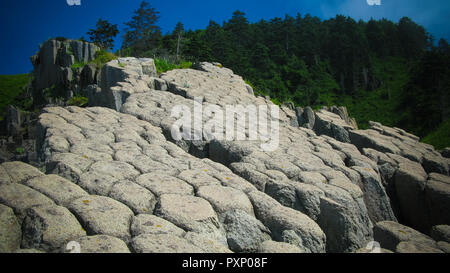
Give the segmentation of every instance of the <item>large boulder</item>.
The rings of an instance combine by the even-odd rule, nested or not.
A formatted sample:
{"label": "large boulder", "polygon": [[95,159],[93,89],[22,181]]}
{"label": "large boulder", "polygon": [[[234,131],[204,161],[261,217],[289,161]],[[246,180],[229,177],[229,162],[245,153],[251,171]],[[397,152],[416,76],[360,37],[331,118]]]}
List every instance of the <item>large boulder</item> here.
{"label": "large boulder", "polygon": [[150,81],[151,77],[156,76],[156,68],[153,59],[145,58],[118,58],[120,59],[111,61],[104,65],[101,71],[100,82],[101,93],[96,96],[92,96],[93,101],[89,101],[89,105],[94,106],[104,106],[115,110],[120,111],[127,98],[134,93],[149,92]]}
{"label": "large boulder", "polygon": [[236,209],[227,211],[223,217],[224,218],[223,222],[227,233],[227,241],[230,249],[236,252],[256,252],[260,244],[264,241],[270,239],[270,231],[259,221],[253,217],[249,215],[244,211]]}
{"label": "large boulder", "polygon": [[326,236],[317,224],[305,215],[295,210],[283,206],[273,199],[258,191],[249,192],[249,197],[252,202],[256,214],[263,224],[269,228],[274,239],[283,240],[283,232],[292,230],[297,238],[297,247],[308,253],[315,252],[325,252],[326,240]]}
{"label": "large boulder", "polygon": [[339,141],[349,143],[350,139],[348,131],[352,129],[357,129],[353,127],[353,125],[348,123],[339,116],[331,112],[325,110],[321,110],[315,113],[315,121],[313,129],[317,135],[326,135],[334,138]]}
{"label": "large boulder", "polygon": [[431,236],[434,240],[439,241],[443,241],[449,243],[450,243],[450,226],[446,225],[436,225],[438,226],[434,226],[431,231]]}
{"label": "large boulder", "polygon": [[210,238],[226,243],[224,232],[221,227],[216,213],[210,204],[205,200],[201,198],[184,195],[166,194],[160,197],[160,202],[157,207],[156,211],[156,215],[167,220],[188,231],[192,231],[200,233],[208,234]]}
{"label": "large boulder", "polygon": [[396,251],[397,246],[402,242],[414,242],[434,248],[436,247],[436,242],[432,238],[413,229],[409,227],[400,224],[396,222],[388,221],[384,221],[376,224],[374,228],[374,240],[380,243],[381,247],[392,251]]}
{"label": "large boulder", "polygon": [[79,220],[89,235],[95,235],[100,234],[113,236],[121,239],[126,242],[130,241],[131,237],[129,228],[131,224],[133,213],[128,207],[117,201],[110,198],[99,196],[89,196],[88,198],[84,197],[75,200],[68,205],[69,208]]}
{"label": "large boulder", "polygon": [[21,227],[12,209],[6,206],[0,204],[0,253],[6,253],[13,252],[18,249],[19,249],[21,241],[22,235]]}
{"label": "large boulder", "polygon": [[59,250],[61,246],[76,238],[86,235],[86,231],[82,227],[75,217],[75,216],[70,213],[68,209],[63,207],[53,205],[51,206],[42,206],[31,208],[27,211],[27,215],[22,226],[23,234],[22,246],[28,248],[41,248],[47,252]]}

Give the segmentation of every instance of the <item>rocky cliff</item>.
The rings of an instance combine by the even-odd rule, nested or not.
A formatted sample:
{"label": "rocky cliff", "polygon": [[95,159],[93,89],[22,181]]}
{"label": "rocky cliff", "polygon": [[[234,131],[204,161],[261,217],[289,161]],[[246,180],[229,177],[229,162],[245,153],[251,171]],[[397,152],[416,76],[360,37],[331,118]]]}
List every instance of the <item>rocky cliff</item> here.
{"label": "rocky cliff", "polygon": [[95,59],[96,53],[100,50],[95,44],[77,40],[62,40],[50,39],[41,45],[38,53],[30,58],[34,68],[33,73],[32,89],[33,101],[34,105],[44,105],[49,103],[60,104],[73,96],[81,93],[87,86],[97,83],[99,71],[95,66],[89,63]]}
{"label": "rocky cliff", "polygon": [[[173,70],[158,76],[152,59],[120,58],[103,66],[99,83],[89,90],[89,108],[69,107],[47,107],[39,117],[37,132],[37,148],[42,170],[15,161],[0,164],[0,195],[2,227],[1,251],[27,251],[64,252],[69,241],[78,243],[82,252],[281,252],[312,253],[335,252],[364,252],[368,242],[378,241],[385,252],[449,252],[450,194],[449,160],[414,136],[400,129],[372,123],[372,129],[360,131],[343,107],[325,108],[319,111],[274,105],[269,98],[257,97],[241,77],[217,64],[199,63],[191,69]],[[197,109],[225,109],[231,105],[249,109],[260,106],[280,110],[268,113],[270,135],[278,136],[247,140],[215,137],[199,133],[197,124],[209,124],[211,111],[196,113]],[[213,122],[210,126],[250,137],[252,132],[262,136],[267,133],[250,118],[245,122],[246,113],[237,111],[227,123]],[[177,120],[172,111],[180,106],[194,117],[182,133],[200,138],[175,138],[172,127]]]}

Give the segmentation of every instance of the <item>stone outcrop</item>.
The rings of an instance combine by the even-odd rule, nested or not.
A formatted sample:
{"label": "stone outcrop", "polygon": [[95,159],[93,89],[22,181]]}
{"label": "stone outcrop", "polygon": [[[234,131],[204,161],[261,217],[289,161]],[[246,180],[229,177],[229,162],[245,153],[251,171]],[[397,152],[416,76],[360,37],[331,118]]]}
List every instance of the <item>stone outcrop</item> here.
{"label": "stone outcrop", "polygon": [[101,106],[111,108],[119,111],[129,96],[134,93],[142,93],[147,92],[155,85],[153,77],[157,76],[156,68],[153,59],[120,58],[104,65],[101,71],[101,80],[99,84],[99,88],[93,88],[92,86],[88,92],[89,100],[89,104],[92,106]]}
{"label": "stone outcrop", "polygon": [[5,118],[0,123],[0,163],[17,160],[29,163],[36,162],[35,144],[37,120],[37,114],[21,110],[15,106],[9,105],[6,108]]}
{"label": "stone outcrop", "polygon": [[[5,236],[4,252],[29,251],[68,252],[67,243],[73,241],[79,244],[82,252],[153,252],[228,253],[232,252],[293,253],[362,252],[369,241],[378,240],[385,252],[445,252],[448,247],[447,237],[449,189],[448,162],[430,146],[420,143],[418,138],[402,130],[373,123],[371,130],[359,130],[344,108],[332,107],[315,112],[309,107],[302,109],[291,106],[276,107],[269,98],[257,97],[241,77],[218,64],[198,63],[192,69],[174,70],[158,76],[152,59],[121,58],[106,64],[101,72],[98,86],[89,85],[89,108],[69,107],[47,107],[39,117],[37,132],[38,157],[46,174],[24,163],[10,162],[0,165],[0,215],[15,227]],[[238,105],[249,112],[252,106],[278,110],[268,112],[269,133],[256,125],[256,121],[240,122],[246,115],[240,110],[227,123],[214,120],[209,125],[227,132],[242,133],[247,139],[211,137],[197,124],[208,124],[212,113],[207,111],[195,112],[199,109],[219,110]],[[178,106],[194,115],[190,125],[182,131],[198,138],[177,138],[173,133],[173,125],[179,120],[172,111]],[[91,71],[86,70],[85,77],[92,78]],[[258,138],[248,140],[253,132]],[[397,220],[412,227],[400,225]]]}
{"label": "stone outcrop", "polygon": [[413,229],[395,222],[384,221],[385,222],[378,222],[374,228],[374,239],[380,243],[381,247],[398,253],[441,253],[445,252],[445,243],[444,241],[440,244],[432,238]]}
{"label": "stone outcrop", "polygon": [[[44,105],[48,103],[58,104],[58,99],[67,100],[75,94],[81,94],[83,89],[89,85],[97,83],[98,75],[97,67],[87,65],[83,67],[79,65],[74,69],[74,64],[86,64],[95,59],[95,53],[100,50],[97,46],[92,43],[76,40],[49,39],[39,47],[39,52],[30,58],[34,68],[33,73],[32,89],[33,103],[36,105]],[[49,90],[46,94],[45,90]]]}
{"label": "stone outcrop", "polygon": [[339,141],[348,143],[350,142],[349,131],[351,130],[358,129],[355,119],[349,117],[347,109],[344,107],[331,106],[329,110],[327,106],[314,113],[310,106],[304,109],[300,108],[295,109],[299,126],[313,130],[318,135],[327,135]]}

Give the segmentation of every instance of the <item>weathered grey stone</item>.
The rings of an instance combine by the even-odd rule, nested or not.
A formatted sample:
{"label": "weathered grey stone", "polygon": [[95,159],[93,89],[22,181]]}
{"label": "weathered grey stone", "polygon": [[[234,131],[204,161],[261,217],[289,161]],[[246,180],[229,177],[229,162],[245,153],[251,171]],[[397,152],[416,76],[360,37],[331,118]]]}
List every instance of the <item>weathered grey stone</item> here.
{"label": "weathered grey stone", "polygon": [[155,206],[157,202],[156,198],[151,192],[135,183],[128,180],[124,180],[117,183],[113,185],[109,197],[121,202],[131,208],[135,214],[139,214],[144,213],[152,214],[154,210]]}
{"label": "weathered grey stone", "polygon": [[[441,188],[432,185],[442,183],[443,178],[429,178],[419,163],[427,153],[437,156],[432,147],[418,143],[418,139],[397,128],[389,128],[373,122],[371,130],[359,131],[361,143],[354,145],[337,141],[333,138],[345,137],[347,125],[352,127],[345,109],[333,107],[319,113],[332,137],[316,135],[312,130],[296,127],[292,120],[297,115],[289,106],[280,107],[280,123],[279,149],[271,152],[261,151],[259,141],[176,141],[172,139],[170,129],[175,120],[170,111],[176,105],[187,105],[191,109],[195,97],[200,97],[203,107],[211,105],[271,105],[267,98],[255,97],[249,93],[244,81],[230,70],[213,64],[203,63],[196,66],[198,70],[188,69],[169,71],[156,80],[143,59],[124,58],[109,63],[102,73],[101,92],[95,95],[94,105],[106,106],[127,114],[103,108],[48,108],[40,119],[41,130],[40,157],[46,163],[48,172],[60,174],[78,184],[86,191],[119,200],[132,208],[135,213],[146,213],[141,205],[150,199],[140,194],[140,189],[155,195],[158,202],[155,214],[195,237],[191,242],[199,246],[210,241],[226,245],[228,235],[223,217],[231,209],[243,209],[252,220],[252,209],[257,218],[270,229],[273,239],[299,246],[303,252],[325,252],[325,233],[327,252],[352,252],[364,246],[372,237],[372,225],[369,216],[375,221],[394,218],[384,188],[395,197],[405,188],[396,189],[397,184],[414,184],[415,179],[423,186],[431,181],[429,189],[421,188],[422,200],[415,206],[436,207],[442,192]],[[139,184],[123,194],[121,187],[125,181]],[[166,85],[167,91],[155,91],[157,81]],[[431,213],[424,218],[428,226],[432,217],[440,218]],[[214,244],[201,250],[208,252],[216,252]],[[200,160],[196,157],[207,157],[225,166],[206,160]],[[145,235],[144,227],[136,228],[138,234]],[[431,201],[424,206],[427,195]],[[315,220],[320,227],[312,228]],[[374,149],[368,153],[364,152],[369,147]],[[260,191],[261,196],[257,196],[255,188]],[[246,194],[253,197],[249,203]],[[408,204],[403,200],[399,204]]]}
{"label": "weathered grey stone", "polygon": [[204,251],[198,247],[192,244],[188,240],[173,235],[165,234],[144,234],[133,238],[131,245],[134,251],[138,253],[204,253]]}
{"label": "weathered grey stone", "polygon": [[16,161],[14,162],[6,162],[1,165],[12,180],[11,181],[11,182],[22,183],[34,177],[41,176],[45,175],[36,168],[30,165],[24,163],[22,162]]}
{"label": "weathered grey stone", "polygon": [[408,241],[406,242],[400,242],[397,246],[395,252],[398,253],[444,253],[443,251],[436,247],[431,247],[428,245],[413,241]]}
{"label": "weathered grey stone", "polygon": [[155,78],[154,81],[155,89],[158,90],[163,91],[167,91],[168,87],[167,88],[167,84],[165,80],[159,78]]}
{"label": "weathered grey stone", "polygon": [[408,242],[412,241],[421,243],[421,244],[430,246],[431,247],[435,247],[436,243],[428,236],[421,233],[413,229],[395,222],[389,221],[384,221],[376,224],[374,228],[374,240],[380,243],[381,247],[394,251],[395,251],[398,244],[402,242]]}
{"label": "weathered grey stone", "polygon": [[12,209],[6,206],[0,204],[0,253],[6,253],[13,252],[19,248],[20,246],[22,235],[21,228],[17,219]]}
{"label": "weathered grey stone", "polygon": [[296,246],[287,243],[268,240],[260,244],[260,245],[257,251],[259,253],[306,253]]}
{"label": "weathered grey stone", "polygon": [[446,147],[446,148],[441,151],[440,150],[441,155],[445,158],[450,158],[450,147]]}
{"label": "weathered grey stone", "polygon": [[[295,192],[299,202],[299,210],[309,216],[312,220],[317,221],[320,214],[320,197],[326,195],[322,190],[315,186],[307,184],[300,184],[295,186]],[[312,179],[319,179],[320,183],[326,182],[326,178],[319,174],[316,176],[308,176]],[[305,173],[303,173],[303,178],[305,178]],[[316,181],[312,183],[317,183]]]}
{"label": "weathered grey stone", "polygon": [[286,230],[294,230],[297,235],[302,239],[301,245],[297,246],[306,252],[325,252],[325,235],[317,224],[305,215],[295,210],[281,206],[277,201],[258,191],[249,192],[249,197],[253,205],[257,218],[266,226],[271,230],[272,236],[273,238],[281,240],[283,231]]}
{"label": "weathered grey stone", "polygon": [[450,253],[450,243],[442,241],[438,242],[437,243],[437,248],[439,248],[441,250],[446,253]]}
{"label": "weathered grey stone", "polygon": [[227,233],[227,241],[230,249],[236,252],[256,252],[260,244],[264,241],[270,239],[270,231],[259,221],[244,211],[240,210],[230,210],[225,213],[223,222]]}
{"label": "weathered grey stone", "polygon": [[429,218],[429,222],[430,221],[426,227],[428,232],[433,225],[450,224],[450,177],[436,174],[432,174],[429,178],[424,189],[425,201],[424,205],[427,209]]}
{"label": "weathered grey stone", "polygon": [[309,106],[305,108],[303,114],[302,113],[303,120],[299,121],[300,126],[302,126],[309,129],[313,129],[315,125],[315,115],[313,110]]}
{"label": "weathered grey stone", "polygon": [[46,253],[45,251],[34,249],[18,249],[13,253],[28,254],[39,254]]}
{"label": "weathered grey stone", "polygon": [[426,153],[423,157],[423,159],[422,164],[427,173],[431,173],[433,172],[442,174],[447,175],[449,175],[449,167],[447,163],[444,158],[440,157],[439,157],[435,154],[430,153]]}
{"label": "weathered grey stone", "polygon": [[44,195],[26,186],[15,183],[10,184],[0,184],[0,203],[1,203],[13,209],[20,222],[24,219],[27,209],[33,207],[44,205],[52,205],[55,203],[53,201]]}
{"label": "weathered grey stone", "polygon": [[98,82],[98,74],[97,68],[95,64],[88,64],[83,67],[80,77],[80,84],[81,88],[85,88],[89,86],[90,85],[99,83]]}
{"label": "weathered grey stone", "polygon": [[247,196],[241,191],[230,187],[216,186],[204,186],[199,188],[196,195],[208,201],[219,215],[233,209],[238,209],[244,211],[250,215],[254,215],[253,208],[251,203]]}
{"label": "weathered grey stone", "polygon": [[187,231],[209,234],[210,237],[221,242],[226,242],[225,236],[220,229],[220,224],[216,213],[208,202],[201,198],[185,195],[165,194],[160,197],[160,203],[158,203],[155,213],[156,215],[165,219],[171,222]]}
{"label": "weathered grey stone", "polygon": [[321,110],[321,111],[315,113],[315,120],[313,129],[317,135],[327,135],[334,138],[339,141],[349,143],[350,139],[349,134],[347,130],[354,129],[337,115],[330,112]]}
{"label": "weathered grey stone", "polygon": [[68,180],[56,175],[47,175],[45,176],[39,176],[31,179],[24,183],[27,186],[51,198],[57,204],[61,206],[66,206],[72,201],[79,198],[85,196],[89,196],[86,192],[78,186]]}
{"label": "weathered grey stone", "polygon": [[182,238],[185,234],[184,230],[176,226],[170,222],[162,218],[153,215],[145,214],[140,214],[133,217],[131,225],[131,232],[132,236],[138,236],[144,234],[169,234],[174,235]]}
{"label": "weathered grey stone", "polygon": [[[105,235],[95,235],[93,236],[85,236],[78,238],[73,241],[79,243],[80,247],[80,253],[131,253],[125,242],[116,237]],[[62,248],[62,252],[68,252],[72,251],[65,246]]]}
{"label": "weathered grey stone", "polygon": [[431,237],[436,241],[443,241],[449,243],[450,243],[450,226],[446,225],[436,225],[438,226],[433,226],[431,230]]}
{"label": "weathered grey stone", "polygon": [[10,177],[5,168],[1,165],[0,166],[0,184],[11,183],[12,183],[11,177]]}
{"label": "weathered grey stone", "polygon": [[130,240],[131,235],[129,229],[133,212],[126,206],[121,203],[110,198],[99,196],[91,196],[87,197],[83,197],[75,200],[68,205],[68,207],[80,221],[80,222],[87,232],[88,235],[93,235],[100,234],[113,236],[121,239],[126,242]]}
{"label": "weathered grey stone", "polygon": [[233,253],[229,248],[228,250],[228,246],[223,244],[223,243],[213,240],[210,238],[206,237],[199,233],[193,232],[187,232],[185,236],[184,237],[188,242],[201,249],[206,253]]}
{"label": "weathered grey stone", "polygon": [[360,174],[362,179],[361,184],[361,188],[364,193],[364,200],[368,210],[372,222],[376,223],[381,221],[390,220],[396,221],[397,220],[392,209],[389,198],[381,182],[381,177],[373,169],[355,166],[351,168],[355,170]]}
{"label": "weathered grey stone", "polygon": [[158,196],[165,194],[174,194],[189,195],[193,195],[194,191],[192,186],[185,182],[175,177],[171,176],[166,173],[162,172],[154,172],[146,174],[140,176],[136,179],[136,183],[150,190],[150,191]]}
{"label": "weathered grey stone", "polygon": [[91,194],[95,194],[105,196],[109,195],[115,182],[123,180],[132,179],[141,174],[134,167],[127,163],[118,161],[99,161],[90,166],[89,170],[81,175],[79,183],[80,186]]}
{"label": "weathered grey stone", "polygon": [[[356,208],[360,208],[361,213],[348,213],[348,206],[355,206],[351,203],[347,202],[340,204],[327,197],[320,197],[320,210],[321,212],[318,219],[318,222],[325,234],[327,234],[327,252],[352,252],[364,246],[368,240],[372,237],[372,223],[364,211],[365,207],[363,201],[361,200],[357,203],[357,207],[353,208],[352,210],[356,211]],[[335,199],[338,197],[349,200],[350,196],[346,196],[342,190],[334,189]],[[350,227],[359,227],[357,230]]]}
{"label": "weathered grey stone", "polygon": [[24,220],[22,228],[23,232],[23,237],[22,246],[26,248],[31,248],[42,249],[48,252],[57,250],[64,244],[76,238],[86,235],[85,231],[74,216],[66,208],[59,206],[53,205],[51,206],[40,206],[28,209],[27,214]]}
{"label": "weathered grey stone", "polygon": [[129,96],[134,93],[149,92],[149,86],[146,80],[149,81],[151,77],[156,77],[156,68],[152,59],[143,58],[139,59],[135,58],[118,58],[120,59],[111,61],[104,65],[102,69],[100,78],[101,96],[97,96],[93,97],[94,101],[90,101],[89,104],[95,106],[104,106],[119,111]]}
{"label": "weathered grey stone", "polygon": [[355,130],[349,131],[350,142],[355,145],[358,149],[362,150],[364,148],[371,148],[378,151],[383,152],[394,153],[392,154],[400,153],[400,149],[380,136],[379,134],[375,133],[377,131],[369,130],[362,131],[364,130]]}
{"label": "weathered grey stone", "polygon": [[426,174],[419,164],[409,164],[401,163],[395,175],[395,185],[397,198],[399,202],[400,210],[405,223],[414,227],[421,231],[425,231],[429,230],[429,216],[424,205],[425,201],[424,191],[426,184]]}

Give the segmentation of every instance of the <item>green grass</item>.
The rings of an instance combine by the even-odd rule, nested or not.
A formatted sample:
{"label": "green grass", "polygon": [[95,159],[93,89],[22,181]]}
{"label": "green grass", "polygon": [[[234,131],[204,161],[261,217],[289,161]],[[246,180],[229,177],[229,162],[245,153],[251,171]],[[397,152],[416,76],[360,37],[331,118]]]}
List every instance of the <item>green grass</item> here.
{"label": "green grass", "polygon": [[376,90],[368,91],[358,91],[354,96],[342,95],[338,97],[336,104],[346,106],[351,116],[355,118],[360,128],[365,129],[369,128],[369,121],[376,121],[388,126],[398,126],[403,114],[399,109],[404,87],[407,83],[409,79],[408,68],[403,59],[399,58],[389,58],[385,60],[373,59],[374,65],[374,74],[380,79],[382,79],[382,86]]}
{"label": "green grass", "polygon": [[5,111],[7,105],[13,104],[22,107],[27,106],[28,102],[20,102],[16,99],[26,91],[26,87],[28,83],[28,74],[20,74],[18,75],[0,75],[0,120],[3,119]]}
{"label": "green grass", "polygon": [[422,142],[433,145],[436,149],[442,149],[448,147],[450,147],[450,119],[448,119],[442,123],[439,128],[432,132],[422,139]]}
{"label": "green grass", "polygon": [[81,68],[85,66],[87,64],[83,62],[75,62],[71,67],[73,71],[77,69],[77,68]]}
{"label": "green grass", "polygon": [[158,75],[159,74],[172,70],[177,69],[182,69],[191,68],[192,66],[192,62],[189,62],[183,61],[178,64],[172,63],[165,60],[156,58],[157,59],[154,59]]}
{"label": "green grass", "polygon": [[[118,57],[114,54],[110,52],[104,50],[100,50],[95,53],[95,59],[90,62],[91,63],[95,64],[98,69],[102,69],[103,65],[110,61],[118,59]],[[76,63],[71,66],[72,71],[74,71],[79,68],[83,68],[84,66],[88,64],[89,63],[79,62],[74,62]]]}
{"label": "green grass", "polygon": [[88,98],[81,96],[76,96],[71,98],[70,98],[67,103],[67,105],[72,106],[77,106],[81,107],[86,106],[88,102]]}
{"label": "green grass", "polygon": [[100,50],[95,53],[95,58],[91,63],[97,64],[96,65],[99,70],[100,68],[101,70],[102,66],[110,61],[118,59],[118,57],[114,54],[110,52],[104,50]]}

